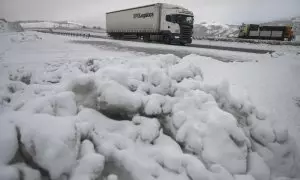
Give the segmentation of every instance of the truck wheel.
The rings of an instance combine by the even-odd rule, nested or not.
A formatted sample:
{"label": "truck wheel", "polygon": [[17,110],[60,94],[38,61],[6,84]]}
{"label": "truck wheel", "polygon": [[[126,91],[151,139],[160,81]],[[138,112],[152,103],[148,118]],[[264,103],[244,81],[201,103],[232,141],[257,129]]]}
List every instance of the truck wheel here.
{"label": "truck wheel", "polygon": [[185,46],[186,44],[184,42],[180,42],[180,45]]}
{"label": "truck wheel", "polygon": [[163,40],[165,44],[170,44],[171,43],[171,39],[169,35],[164,36],[164,39]]}
{"label": "truck wheel", "polygon": [[146,42],[150,42],[150,36],[148,35],[144,35],[143,37],[143,41]]}

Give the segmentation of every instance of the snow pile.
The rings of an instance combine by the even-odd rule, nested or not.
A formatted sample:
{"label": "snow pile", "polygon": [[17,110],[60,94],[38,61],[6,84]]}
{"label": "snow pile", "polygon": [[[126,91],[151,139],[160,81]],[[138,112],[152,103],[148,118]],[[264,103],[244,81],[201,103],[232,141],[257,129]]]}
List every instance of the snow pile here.
{"label": "snow pile", "polygon": [[[193,62],[197,56],[188,56],[182,59],[171,55],[162,55],[158,56],[142,57],[116,64],[103,63],[103,59],[95,59],[84,62],[74,62],[52,69],[45,69],[39,74],[32,74],[25,71],[8,74],[1,85],[0,150],[0,179],[34,179],[38,180],[42,178],[79,180],[108,179],[127,179],[138,180],[142,179],[215,180],[237,180],[241,179],[258,180],[282,178],[300,178],[299,151],[286,128],[274,126],[268,116],[255,107],[247,97],[237,97],[232,94],[228,83],[224,82],[218,85],[208,85],[203,82],[205,75],[199,66]],[[70,68],[67,73],[64,68]],[[51,81],[42,81],[47,78]]]}

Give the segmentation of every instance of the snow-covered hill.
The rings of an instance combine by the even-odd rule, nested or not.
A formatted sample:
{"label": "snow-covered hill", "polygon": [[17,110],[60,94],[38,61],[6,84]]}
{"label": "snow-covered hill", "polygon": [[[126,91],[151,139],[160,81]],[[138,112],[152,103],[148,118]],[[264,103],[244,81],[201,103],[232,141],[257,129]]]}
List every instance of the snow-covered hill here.
{"label": "snow-covered hill", "polygon": [[202,22],[202,23],[194,25],[194,32],[193,36],[196,37],[235,37],[238,33],[238,26],[236,25],[231,25],[223,24],[215,22],[207,23],[209,22]]}
{"label": "snow-covered hill", "polygon": [[4,19],[0,19],[0,33],[5,32],[22,32],[23,30],[23,29],[20,25],[19,23],[15,22],[8,22]]}
{"label": "snow-covered hill", "polygon": [[77,23],[66,21],[22,21],[20,23],[22,27],[27,29],[32,28],[69,28],[76,29],[84,27],[84,25]]}

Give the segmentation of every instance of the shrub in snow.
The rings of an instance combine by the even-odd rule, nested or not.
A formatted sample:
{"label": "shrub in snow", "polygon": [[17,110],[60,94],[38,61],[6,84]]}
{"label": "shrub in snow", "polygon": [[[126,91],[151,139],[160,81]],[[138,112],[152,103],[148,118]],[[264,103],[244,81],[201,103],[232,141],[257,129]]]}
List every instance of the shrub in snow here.
{"label": "shrub in snow", "polygon": [[19,109],[23,111],[28,111],[34,113],[44,113],[55,116],[71,116],[76,114],[77,112],[77,106],[75,100],[75,96],[73,92],[62,92],[60,93],[52,96],[48,96],[41,98],[35,99],[24,104],[25,105]]}
{"label": "shrub in snow", "polygon": [[98,154],[95,153],[94,145],[89,141],[88,140],[84,140],[81,145],[80,148],[80,158],[77,165],[73,171],[70,179],[73,180],[94,180],[99,179],[102,175],[102,171],[104,167],[104,158],[102,155]]}
{"label": "shrub in snow", "polygon": [[269,143],[275,142],[276,138],[275,133],[274,135],[274,130],[271,126],[270,122],[268,121],[256,121],[252,126],[250,131],[253,140],[256,141],[261,144],[265,146]]}
{"label": "shrub in snow", "polygon": [[193,64],[188,62],[181,62],[175,65],[170,67],[169,70],[169,75],[170,77],[178,82],[179,82],[186,78],[191,78],[199,80],[202,80],[203,78],[202,72],[200,68]]}
{"label": "shrub in snow", "polygon": [[148,116],[161,116],[169,114],[171,111],[172,105],[171,98],[166,96],[163,96],[159,94],[152,94],[148,96],[145,96],[143,99],[143,112]]}
{"label": "shrub in snow", "polygon": [[288,141],[283,144],[280,144],[276,142],[274,143],[270,143],[266,146],[272,153],[273,157],[269,159],[260,154],[260,150],[257,149],[258,154],[262,156],[267,164],[270,168],[272,177],[299,177],[299,170],[300,166],[299,161],[300,163],[299,156],[299,151],[296,146],[296,142],[295,142],[290,138]]}
{"label": "shrub in snow", "polygon": [[180,97],[184,95],[184,93],[188,92],[192,90],[195,90],[200,89],[200,85],[199,81],[192,79],[185,79],[183,80],[179,83],[173,83],[174,90],[174,94],[176,97]]}
{"label": "shrub in snow", "polygon": [[9,104],[11,102],[11,98],[9,94],[7,93],[1,93],[0,91],[0,105],[4,105],[4,106]]}
{"label": "shrub in snow", "polygon": [[118,83],[119,84],[123,85],[127,87],[128,83],[128,80],[130,73],[126,67],[126,66],[115,66],[113,67],[105,67],[101,69],[99,69],[96,73],[97,78],[101,79],[103,81],[108,80],[112,80]]}
{"label": "shrub in snow", "polygon": [[23,180],[42,180],[41,177],[41,175],[39,171],[31,168],[26,165],[27,164],[21,163],[20,163],[13,165],[13,166],[18,169],[20,177],[20,180],[22,179]]}
{"label": "shrub in snow", "polygon": [[8,92],[13,93],[17,93],[15,92],[23,90],[27,87],[26,86],[24,83],[20,82],[12,82],[8,84],[7,83],[7,88]]}
{"label": "shrub in snow", "polygon": [[11,72],[9,75],[9,79],[13,81],[20,81],[28,85],[31,83],[31,79],[32,73],[27,71],[23,69],[17,69],[16,72]]}
{"label": "shrub in snow", "polygon": [[[246,173],[246,160],[248,148],[250,145],[249,141],[242,130],[238,128],[235,118],[231,115],[219,109],[217,104],[212,96],[202,91],[196,90],[185,94],[178,102],[174,104],[172,111],[173,116],[169,119],[167,124],[165,124],[165,128],[169,128],[172,133],[172,136],[180,143],[184,146],[185,150],[190,152],[200,157],[208,164],[212,164],[217,163],[222,165],[232,173]],[[221,149],[217,147],[222,147]]]}
{"label": "shrub in snow", "polygon": [[285,127],[282,125],[278,126],[275,126],[274,129],[274,133],[276,137],[276,142],[281,143],[279,144],[283,144],[288,141],[289,135],[289,133],[287,127]]}
{"label": "shrub in snow", "polygon": [[153,143],[154,140],[159,136],[160,132],[160,124],[158,120],[156,119],[152,119],[139,116],[137,116],[133,118],[132,121],[136,126],[137,124],[137,133],[136,140],[138,140],[147,143]]}
{"label": "shrub in snow", "polygon": [[17,137],[16,129],[13,123],[6,121],[0,119],[0,134],[1,132],[0,139],[0,167],[2,163],[3,164],[8,164],[14,157],[16,153],[18,148],[18,144]]}
{"label": "shrub in snow", "polygon": [[75,98],[78,105],[82,105],[86,107],[90,107],[91,108],[96,109],[97,97],[97,86],[94,79],[94,76],[87,75],[83,75],[72,79],[71,81],[66,88],[66,89],[71,91],[75,94]]}
{"label": "shrub in snow", "polygon": [[251,152],[250,154],[249,152],[249,174],[250,174],[257,180],[263,180],[270,179],[270,169],[266,164],[262,158],[255,152]]}
{"label": "shrub in snow", "polygon": [[252,121],[256,121],[258,117],[262,119],[264,119],[264,115],[258,111],[255,107],[248,99],[244,98],[245,99],[240,99],[233,97],[229,90],[229,83],[225,81],[220,84],[221,85],[211,86],[205,85],[200,87],[200,89],[212,95],[215,99],[221,109],[231,114],[237,119],[239,126],[243,127],[250,126],[254,122]]}
{"label": "shrub in snow", "polygon": [[78,134],[74,120],[71,118],[63,117],[65,118],[58,117],[54,117],[49,115],[43,114],[17,113],[12,114],[4,116],[3,121],[9,120],[13,121],[16,125],[18,130],[19,136],[18,141],[20,145],[20,149],[21,153],[26,162],[30,162],[34,164],[41,169],[48,173],[52,179],[56,179],[70,173],[76,162],[76,159],[78,154],[80,138],[80,134]]}
{"label": "shrub in snow", "polygon": [[172,86],[171,80],[163,70],[159,69],[155,69],[150,72],[148,78],[148,82],[151,86],[150,91],[151,94],[158,93],[156,94],[166,95],[170,94],[171,84]]}
{"label": "shrub in snow", "polygon": [[75,97],[77,104],[82,105],[86,107],[92,108],[102,112],[110,116],[122,118],[126,118],[131,117],[138,112],[142,104],[141,98],[139,94],[132,92],[125,87],[112,80],[105,81],[101,81],[95,80],[95,76],[84,75],[78,78],[73,79],[67,88],[75,93]]}
{"label": "shrub in snow", "polygon": [[33,33],[31,34],[25,33],[27,34],[23,33],[16,33],[18,34],[14,34],[16,35],[10,38],[11,42],[16,43],[21,43],[25,42],[34,41],[41,40],[42,38],[38,36],[39,35]]}
{"label": "shrub in snow", "polygon": [[138,113],[140,108],[142,104],[142,101],[140,95],[136,93],[129,91],[128,89],[121,85],[112,81],[108,81],[110,82],[104,83],[102,84],[100,88],[100,95],[97,99],[97,109],[98,109],[106,114],[117,117],[133,117],[134,114]]}

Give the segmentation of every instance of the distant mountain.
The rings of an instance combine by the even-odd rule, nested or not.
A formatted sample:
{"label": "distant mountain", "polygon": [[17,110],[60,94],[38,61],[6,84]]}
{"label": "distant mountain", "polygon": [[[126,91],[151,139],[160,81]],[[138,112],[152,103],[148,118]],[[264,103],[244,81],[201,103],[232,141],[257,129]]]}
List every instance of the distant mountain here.
{"label": "distant mountain", "polygon": [[238,25],[231,25],[223,24],[215,22],[210,22],[212,23],[206,22],[202,22],[202,23],[194,25],[194,32],[193,36],[196,37],[234,37],[238,35]]}

